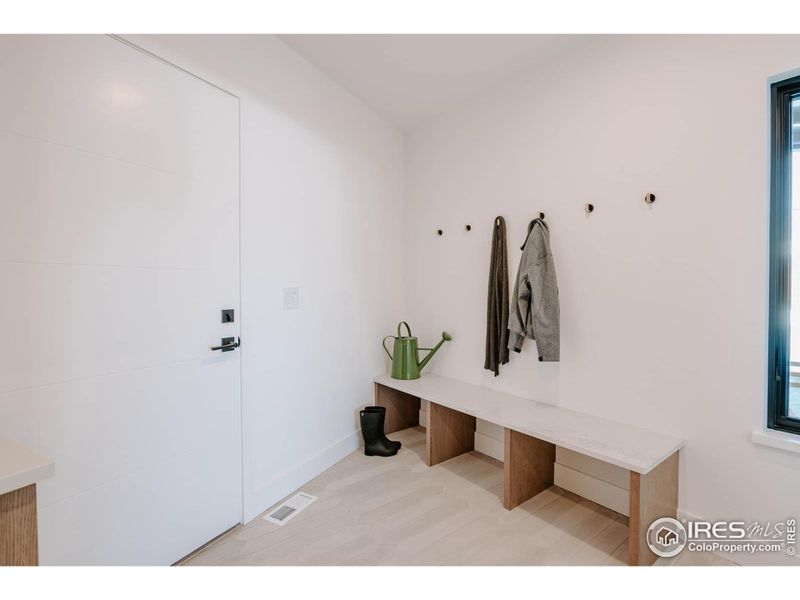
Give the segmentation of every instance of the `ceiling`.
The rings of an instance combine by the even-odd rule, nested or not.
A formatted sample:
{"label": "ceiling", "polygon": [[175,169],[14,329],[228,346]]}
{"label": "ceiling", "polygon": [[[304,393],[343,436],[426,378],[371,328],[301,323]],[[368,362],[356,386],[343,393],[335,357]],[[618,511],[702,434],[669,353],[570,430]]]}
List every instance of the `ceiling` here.
{"label": "ceiling", "polygon": [[586,36],[564,35],[416,35],[280,35],[280,39],[398,127],[405,129],[413,127],[486,90],[532,68],[559,52],[584,40]]}

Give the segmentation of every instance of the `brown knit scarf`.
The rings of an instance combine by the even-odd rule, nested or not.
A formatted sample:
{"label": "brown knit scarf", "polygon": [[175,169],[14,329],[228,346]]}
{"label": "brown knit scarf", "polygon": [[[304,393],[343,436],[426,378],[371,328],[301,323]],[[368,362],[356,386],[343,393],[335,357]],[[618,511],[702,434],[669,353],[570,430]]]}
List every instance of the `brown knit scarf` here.
{"label": "brown knit scarf", "polygon": [[509,335],[508,326],[509,296],[507,249],[506,242],[506,224],[503,217],[499,216],[494,220],[494,225],[488,286],[486,336],[485,369],[493,371],[495,376],[499,375],[500,365],[509,363],[508,339]]}

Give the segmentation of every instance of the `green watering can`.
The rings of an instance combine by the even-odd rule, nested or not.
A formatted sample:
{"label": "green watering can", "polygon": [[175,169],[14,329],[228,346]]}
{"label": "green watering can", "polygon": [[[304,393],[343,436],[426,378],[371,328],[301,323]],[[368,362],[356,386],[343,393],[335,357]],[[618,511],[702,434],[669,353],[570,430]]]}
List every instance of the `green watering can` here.
{"label": "green watering can", "polygon": [[[444,343],[453,339],[447,332],[442,331],[442,338],[434,348],[417,348],[417,338],[413,337],[408,323],[403,321],[398,324],[396,337],[390,335],[383,338],[383,347],[392,362],[391,378],[403,380],[411,380],[420,378],[420,372]],[[385,344],[386,339],[394,338],[394,353],[390,353]],[[425,350],[429,351],[423,360],[419,362],[418,350]],[[401,336],[401,325],[407,328],[408,336]]]}

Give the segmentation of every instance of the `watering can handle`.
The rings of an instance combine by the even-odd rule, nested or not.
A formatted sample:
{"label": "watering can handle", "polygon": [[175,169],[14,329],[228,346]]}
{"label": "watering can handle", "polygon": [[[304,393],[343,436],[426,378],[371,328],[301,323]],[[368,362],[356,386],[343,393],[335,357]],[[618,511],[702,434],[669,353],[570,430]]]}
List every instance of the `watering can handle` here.
{"label": "watering can handle", "polygon": [[402,325],[405,325],[406,328],[408,333],[408,337],[412,337],[412,333],[411,332],[410,327],[407,322],[403,321],[402,321],[398,324],[397,331],[397,337],[403,337],[400,331]]}
{"label": "watering can handle", "polygon": [[388,356],[389,356],[390,360],[394,360],[392,355],[386,347],[385,344],[386,339],[393,338],[394,336],[389,335],[384,338],[382,342],[383,347]]}

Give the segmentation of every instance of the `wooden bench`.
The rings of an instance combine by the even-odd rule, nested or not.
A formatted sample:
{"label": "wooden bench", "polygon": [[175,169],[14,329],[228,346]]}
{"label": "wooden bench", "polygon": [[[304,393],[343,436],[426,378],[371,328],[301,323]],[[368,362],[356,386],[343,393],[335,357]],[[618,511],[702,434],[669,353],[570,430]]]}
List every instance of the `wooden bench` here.
{"label": "wooden bench", "polygon": [[426,463],[432,466],[474,449],[476,418],[502,426],[505,430],[504,479],[504,507],[510,510],[553,485],[556,445],[620,467],[630,472],[629,554],[628,561],[630,565],[650,565],[658,558],[647,545],[647,529],[654,520],[661,517],[677,517],[679,451],[683,444],[680,439],[582,413],[492,390],[427,373],[420,379],[408,381],[396,380],[387,375],[375,377],[375,404],[386,407],[386,433],[418,425],[421,399],[429,402],[426,436]]}

